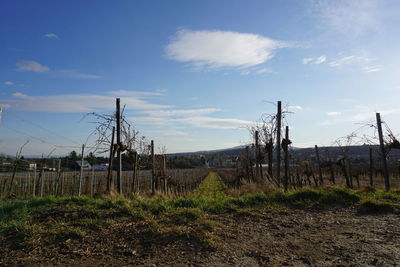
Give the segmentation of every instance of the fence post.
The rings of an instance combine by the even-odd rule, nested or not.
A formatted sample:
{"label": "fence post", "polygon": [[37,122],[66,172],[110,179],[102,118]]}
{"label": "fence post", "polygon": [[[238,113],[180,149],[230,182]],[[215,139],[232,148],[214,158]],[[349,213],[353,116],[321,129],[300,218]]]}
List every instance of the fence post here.
{"label": "fence post", "polygon": [[154,146],[154,142],[155,141],[151,140],[151,160],[152,164],[151,181],[152,195],[156,194],[155,193],[155,163]]}
{"label": "fence post", "polygon": [[289,177],[289,157],[288,153],[289,141],[289,128],[287,125],[285,128],[285,142],[283,147],[284,151],[284,162],[285,164],[284,169],[285,173],[284,188],[285,191],[288,191]]}
{"label": "fence post", "polygon": [[108,164],[107,183],[107,188],[106,190],[108,194],[110,194],[113,187],[113,177],[112,172],[114,153],[115,153],[114,148],[115,126],[112,129],[112,136],[110,148],[109,160]]}
{"label": "fence post", "polygon": [[373,162],[372,151],[372,147],[369,147],[369,170],[370,186],[373,187]]}
{"label": "fence post", "polygon": [[79,180],[78,185],[78,196],[82,195],[81,194],[82,182],[83,177],[83,173],[84,157],[84,144],[82,144],[81,165]]}
{"label": "fence post", "polygon": [[277,139],[276,141],[277,165],[277,177],[278,185],[280,185],[281,181],[280,175],[281,167],[281,124],[282,114],[281,105],[281,101],[278,101],[277,104],[277,126],[276,131],[277,131],[276,135]]}
{"label": "fence post", "polygon": [[116,125],[117,137],[116,135],[117,141],[117,156],[118,162],[117,181],[118,191],[122,196],[122,164],[121,151],[122,147],[121,140],[121,121],[120,102],[120,98],[116,98]]}

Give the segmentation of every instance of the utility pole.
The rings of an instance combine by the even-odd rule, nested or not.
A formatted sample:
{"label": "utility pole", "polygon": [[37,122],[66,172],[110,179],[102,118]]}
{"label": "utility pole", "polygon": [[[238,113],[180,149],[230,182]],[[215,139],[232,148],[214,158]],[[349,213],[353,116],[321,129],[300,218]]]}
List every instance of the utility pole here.
{"label": "utility pole", "polygon": [[385,189],[388,190],[390,189],[390,185],[388,169],[386,155],[384,144],[381,119],[380,114],[381,113],[376,113],[376,117],[378,130],[380,146],[381,153],[383,165],[383,173],[385,185]]}
{"label": "utility pole", "polygon": [[83,173],[84,157],[84,146],[85,148],[84,144],[82,144],[81,165],[79,180],[78,195],[79,196],[81,195],[82,181],[83,177]]}
{"label": "utility pole", "polygon": [[281,168],[281,124],[282,114],[281,105],[281,101],[278,101],[277,104],[277,130],[276,128],[277,134],[276,146],[277,152],[277,179],[279,186],[281,182],[280,174]]}
{"label": "utility pole", "polygon": [[121,121],[120,102],[120,98],[116,98],[116,120],[117,140],[117,154],[118,164],[117,179],[118,193],[122,195],[122,165],[121,150],[122,146],[121,141]]}

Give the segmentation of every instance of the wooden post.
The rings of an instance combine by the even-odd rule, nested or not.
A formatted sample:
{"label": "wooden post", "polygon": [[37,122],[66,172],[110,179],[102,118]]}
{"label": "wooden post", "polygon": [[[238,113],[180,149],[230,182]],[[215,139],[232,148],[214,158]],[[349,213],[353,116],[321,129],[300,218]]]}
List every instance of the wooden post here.
{"label": "wooden post", "polygon": [[82,195],[81,194],[82,187],[83,173],[84,157],[84,144],[82,144],[81,162],[81,166],[79,179],[78,186],[78,196]]}
{"label": "wooden post", "polygon": [[58,161],[57,177],[57,183],[55,192],[56,196],[57,196],[61,195],[59,193],[61,185],[60,181],[61,179],[61,157]]}
{"label": "wooden post", "polygon": [[91,169],[92,167],[91,173],[92,173],[91,177],[90,186],[90,196],[93,197],[94,189],[94,183],[95,185],[94,178],[95,178],[94,173],[94,169],[92,165]]}
{"label": "wooden post", "polygon": [[37,170],[37,166],[35,163],[34,170],[33,184],[32,187],[33,187],[32,190],[32,196],[35,197],[36,195],[36,186]]}
{"label": "wooden post", "polygon": [[320,159],[318,146],[316,144],[315,146],[316,160],[317,160],[319,175],[319,185],[322,186],[323,184],[323,180],[322,171]]}
{"label": "wooden post", "polygon": [[267,148],[268,158],[268,173],[271,180],[273,179],[273,142],[272,138],[270,138],[266,147]]}
{"label": "wooden post", "polygon": [[384,144],[381,119],[380,114],[381,113],[376,113],[376,117],[378,130],[380,146],[381,153],[383,165],[383,173],[385,185],[385,189],[388,190],[390,189],[390,185],[388,169],[386,155]]}
{"label": "wooden post", "polygon": [[108,163],[109,163],[107,177],[107,193],[111,193],[111,191],[113,187],[113,177],[112,172],[114,153],[114,143],[115,131],[115,127],[113,127],[112,132],[112,136],[110,148],[109,160]]}
{"label": "wooden post", "polygon": [[369,170],[370,186],[373,187],[373,162],[372,151],[372,147],[369,147]]}
{"label": "wooden post", "polygon": [[42,153],[41,169],[39,175],[38,182],[40,182],[40,197],[43,197],[44,179],[43,174],[44,173],[44,169],[45,159],[43,154]]}
{"label": "wooden post", "polygon": [[255,154],[256,172],[256,179],[257,181],[261,181],[262,177],[262,171],[260,170],[261,166],[260,159],[259,142],[259,132],[257,131],[255,131],[254,139],[255,149]]}
{"label": "wooden post", "polygon": [[282,114],[281,105],[281,101],[278,101],[277,104],[277,126],[276,131],[277,131],[276,135],[277,141],[276,139],[277,166],[277,172],[276,176],[279,186],[281,183],[281,174],[280,176],[281,168],[281,124]]}
{"label": "wooden post", "polygon": [[285,173],[284,188],[285,191],[288,191],[289,177],[289,157],[288,153],[289,139],[289,128],[287,125],[285,128],[285,143],[283,148],[284,150],[284,164],[285,164],[284,168]]}
{"label": "wooden post", "polygon": [[120,98],[116,98],[116,125],[117,137],[116,135],[117,141],[117,158],[118,162],[117,179],[118,192],[122,195],[122,165],[121,150],[122,146],[121,141],[121,121],[120,102]]}
{"label": "wooden post", "polygon": [[154,146],[154,142],[155,141],[151,140],[151,160],[152,164],[151,181],[152,195],[156,194],[155,193],[155,163]]}
{"label": "wooden post", "polygon": [[163,158],[163,178],[164,176],[163,190],[166,195],[167,192],[167,173],[166,168],[167,170],[166,165],[166,156],[164,153]]}

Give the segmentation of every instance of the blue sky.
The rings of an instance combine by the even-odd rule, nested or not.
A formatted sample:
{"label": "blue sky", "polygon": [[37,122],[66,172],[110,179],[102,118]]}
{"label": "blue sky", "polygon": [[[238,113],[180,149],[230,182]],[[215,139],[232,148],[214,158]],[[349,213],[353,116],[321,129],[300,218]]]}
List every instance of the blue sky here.
{"label": "blue sky", "polygon": [[24,149],[24,154],[46,154],[57,145],[56,154],[63,154],[84,143],[93,126],[88,119],[81,119],[88,112],[111,113],[114,107],[114,98],[119,96],[126,107],[126,114],[139,131],[157,144],[166,146],[167,152],[193,151],[228,147],[248,143],[249,135],[245,127],[259,118],[261,114],[275,112],[275,107],[267,102],[280,100],[294,112],[288,119],[294,146],[330,145],[335,139],[348,133],[374,118],[374,112],[379,111],[395,133],[400,132],[399,113],[400,81],[399,24],[400,2],[393,0],[313,1],[109,1],[2,1],[0,8],[0,104],[3,110],[0,126],[0,152],[14,154],[20,145],[29,139],[29,143]]}

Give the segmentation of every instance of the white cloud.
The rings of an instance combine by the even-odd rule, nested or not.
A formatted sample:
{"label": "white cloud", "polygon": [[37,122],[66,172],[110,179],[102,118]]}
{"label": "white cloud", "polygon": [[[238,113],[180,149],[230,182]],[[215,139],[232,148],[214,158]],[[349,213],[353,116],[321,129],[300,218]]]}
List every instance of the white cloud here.
{"label": "white cloud", "polygon": [[202,109],[186,109],[166,110],[151,110],[145,111],[145,113],[153,117],[161,117],[182,116],[196,116],[210,114],[218,111],[221,109],[213,108],[206,108]]}
{"label": "white cloud", "polygon": [[244,120],[228,118],[218,118],[198,116],[196,117],[192,117],[177,119],[178,122],[186,123],[197,127],[207,128],[220,129],[237,129],[249,125],[253,124],[253,122]]}
{"label": "white cloud", "polygon": [[361,106],[357,105],[352,108],[341,112],[328,112],[327,115],[333,117],[333,118],[320,122],[319,125],[323,126],[340,124],[341,123],[357,123],[370,121],[374,121],[377,112],[384,116],[395,114],[400,114],[400,109],[379,109],[379,111],[375,110],[371,107],[367,106]]}
{"label": "white cloud", "polygon": [[303,64],[307,64],[313,61],[313,58],[303,58],[302,60]]}
{"label": "white cloud", "polygon": [[14,85],[14,83],[10,81],[6,81],[2,84],[10,86],[13,85]]}
{"label": "white cloud", "polygon": [[243,68],[254,66],[264,63],[274,56],[274,51],[280,48],[291,46],[288,43],[271,39],[257,34],[242,33],[227,31],[202,31],[180,30],[175,35],[165,49],[166,56],[170,59],[181,62],[189,63],[193,67],[200,68],[217,69],[226,67]]}
{"label": "white cloud", "polygon": [[288,106],[288,110],[289,109],[295,110],[293,109],[297,110],[301,110],[304,108],[298,105],[294,105],[292,106]]}
{"label": "white cloud", "polygon": [[304,58],[302,59],[302,63],[306,65],[307,64],[314,64],[318,65],[326,61],[327,60],[326,56],[322,55],[321,56],[314,58]]}
{"label": "white cloud", "polygon": [[24,61],[20,61],[16,63],[16,66],[19,68],[16,70],[21,71],[25,71],[40,72],[44,72],[49,71],[49,68],[46,66],[42,65],[39,63],[35,61],[30,61],[26,60]]}
{"label": "white cloud", "polygon": [[[8,100],[0,100],[0,104],[6,105],[11,109],[24,111],[45,112],[62,112],[73,113],[89,112],[105,110],[115,110],[115,97],[119,96],[112,93],[108,95],[84,94],[69,94],[59,95],[37,96],[31,96],[18,93],[12,95],[16,99]],[[143,110],[166,109],[171,107],[166,105],[153,104],[145,100],[146,96],[142,95],[142,97],[139,91],[136,96],[133,95],[122,98],[121,103],[126,105],[126,110]]]}
{"label": "white cloud", "polygon": [[326,56],[323,55],[315,59],[314,64],[320,64],[326,61]]}
{"label": "white cloud", "polygon": [[277,73],[267,68],[262,68],[255,71],[256,74],[267,74],[267,73],[271,74],[275,74]]}
{"label": "white cloud", "polygon": [[318,18],[322,22],[319,24],[325,26],[324,30],[328,29],[345,35],[348,37],[358,37],[366,34],[371,31],[378,30],[380,23],[380,17],[379,1],[375,0],[338,0],[334,1],[326,0],[313,0],[313,9]]}
{"label": "white cloud", "polygon": [[17,98],[25,98],[29,97],[25,94],[18,92],[16,92],[12,94],[12,97]]}
{"label": "white cloud", "polygon": [[55,39],[59,40],[60,39],[56,34],[52,33],[48,33],[44,35],[46,37],[50,39]]}
{"label": "white cloud", "polygon": [[98,79],[102,78],[101,76],[93,74],[89,74],[81,73],[75,70],[60,70],[59,72],[66,76],[67,77],[77,79]]}
{"label": "white cloud", "polygon": [[376,58],[372,58],[365,55],[352,55],[348,56],[345,56],[335,60],[329,62],[329,66],[336,68],[343,68],[347,66],[356,67],[362,71],[367,72],[377,72],[382,70],[384,66],[375,64],[376,65],[372,65],[372,63],[378,60]]}
{"label": "white cloud", "polygon": [[378,72],[382,70],[382,68],[383,70],[382,65],[372,65],[370,66],[364,66],[363,69],[364,71],[369,73],[370,72]]}

